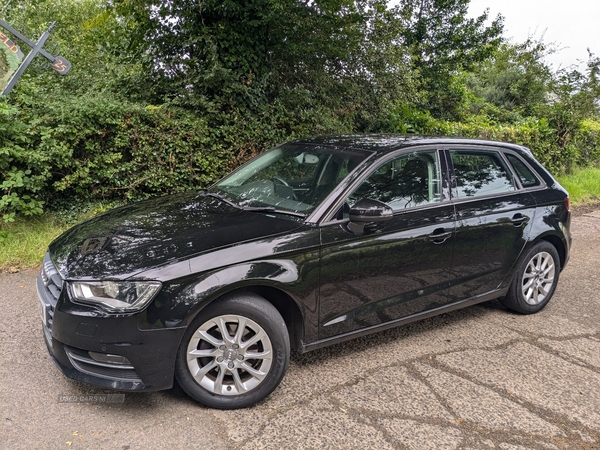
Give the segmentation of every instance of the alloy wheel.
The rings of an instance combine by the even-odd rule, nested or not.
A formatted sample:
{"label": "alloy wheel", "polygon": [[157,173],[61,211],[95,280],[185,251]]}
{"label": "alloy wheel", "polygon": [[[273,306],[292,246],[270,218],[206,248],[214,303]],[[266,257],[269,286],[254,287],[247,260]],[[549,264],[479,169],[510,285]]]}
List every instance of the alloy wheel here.
{"label": "alloy wheel", "polygon": [[525,302],[531,305],[537,305],[543,302],[551,290],[554,283],[555,271],[555,264],[552,255],[546,252],[541,252],[534,255],[528,263],[524,272],[522,280],[522,292]]}
{"label": "alloy wheel", "polygon": [[197,383],[211,393],[222,395],[239,395],[250,391],[258,387],[268,374],[272,364],[273,352],[272,343],[264,329],[254,321],[246,317],[238,315],[222,315],[210,319],[203,324],[195,331],[190,340],[187,349],[187,363],[190,373]]}

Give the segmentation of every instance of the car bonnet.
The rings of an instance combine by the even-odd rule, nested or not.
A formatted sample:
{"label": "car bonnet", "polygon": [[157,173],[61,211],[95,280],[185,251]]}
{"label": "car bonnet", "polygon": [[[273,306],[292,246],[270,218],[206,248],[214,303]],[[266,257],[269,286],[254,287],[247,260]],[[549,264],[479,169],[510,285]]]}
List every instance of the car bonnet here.
{"label": "car bonnet", "polygon": [[163,197],[136,203],[115,209],[76,225],[55,240],[49,247],[51,258],[64,279],[125,279],[143,271],[186,259],[195,255],[238,243],[289,232],[301,226],[302,220],[295,218],[237,209],[216,199],[193,192]]}

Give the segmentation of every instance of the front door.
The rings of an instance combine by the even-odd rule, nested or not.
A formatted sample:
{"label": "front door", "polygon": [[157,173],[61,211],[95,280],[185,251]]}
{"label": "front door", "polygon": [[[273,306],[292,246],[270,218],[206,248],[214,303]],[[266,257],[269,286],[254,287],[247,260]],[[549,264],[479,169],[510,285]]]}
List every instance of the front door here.
{"label": "front door", "polygon": [[346,200],[349,207],[362,198],[372,198],[388,204],[394,211],[394,217],[389,221],[366,227],[362,233],[353,233],[344,221],[330,224],[321,228],[322,241],[319,335],[321,339],[383,323],[440,306],[447,302],[446,295],[452,280],[451,268],[454,238],[454,207],[442,194],[438,152],[433,149],[402,154],[385,162],[371,173],[367,178]]}

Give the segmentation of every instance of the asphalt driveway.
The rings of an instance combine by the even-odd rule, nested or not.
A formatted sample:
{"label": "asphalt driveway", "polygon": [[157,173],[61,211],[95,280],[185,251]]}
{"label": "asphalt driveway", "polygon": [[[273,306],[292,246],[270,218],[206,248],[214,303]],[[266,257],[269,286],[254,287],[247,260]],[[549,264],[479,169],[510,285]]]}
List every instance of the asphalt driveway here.
{"label": "asphalt driveway", "polygon": [[42,334],[35,288],[36,270],[0,276],[0,448],[80,449],[224,448],[441,449],[600,449],[600,212],[579,213],[573,219],[574,246],[570,262],[548,307],[535,316],[520,316],[506,311],[495,301],[303,355],[293,355],[290,368],[280,387],[264,402],[242,411],[215,411],[196,405],[177,388],[163,392],[120,395],[67,380],[54,366],[46,350]]}

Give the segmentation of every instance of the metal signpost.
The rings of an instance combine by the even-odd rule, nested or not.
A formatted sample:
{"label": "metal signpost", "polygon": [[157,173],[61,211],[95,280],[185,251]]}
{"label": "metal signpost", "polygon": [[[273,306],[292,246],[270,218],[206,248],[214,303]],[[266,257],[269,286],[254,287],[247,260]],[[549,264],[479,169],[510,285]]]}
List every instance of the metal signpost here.
{"label": "metal signpost", "polygon": [[[66,75],[71,68],[71,64],[68,60],[61,56],[53,56],[42,48],[49,37],[51,30],[56,26],[54,22],[50,24],[48,29],[44,32],[37,42],[33,42],[3,20],[0,20],[0,26],[20,40],[31,47],[31,51],[29,53],[12,76],[9,82],[1,93],[1,95],[7,95],[13,88],[24,72],[33,60],[35,56],[39,53],[51,62],[51,67],[62,75]],[[9,38],[4,34],[0,32],[0,42],[4,44],[11,51],[18,48],[15,43],[8,47]]]}

